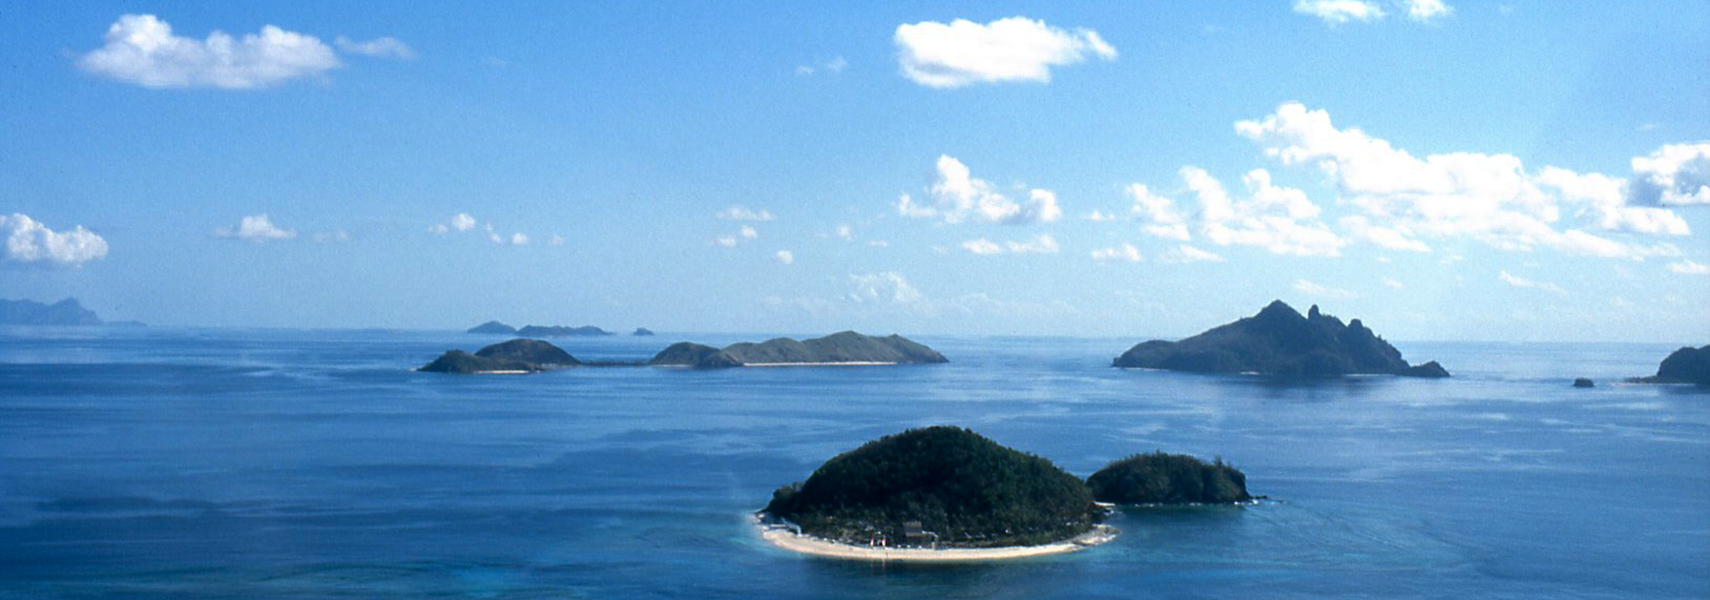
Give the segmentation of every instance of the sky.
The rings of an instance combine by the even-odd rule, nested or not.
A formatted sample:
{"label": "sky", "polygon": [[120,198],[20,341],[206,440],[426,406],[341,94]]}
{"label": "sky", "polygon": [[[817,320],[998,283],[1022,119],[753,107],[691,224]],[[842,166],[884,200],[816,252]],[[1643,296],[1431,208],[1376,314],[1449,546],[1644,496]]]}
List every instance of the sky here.
{"label": "sky", "polygon": [[0,298],[51,301],[74,295],[108,320],[136,319],[158,326],[461,329],[487,320],[678,331],[1181,337],[1255,312],[1274,298],[1364,322],[1392,340],[1705,342],[1710,315],[1710,3],[1379,0],[1280,0],[1248,3],[639,3],[133,2],[23,3],[0,10]]}

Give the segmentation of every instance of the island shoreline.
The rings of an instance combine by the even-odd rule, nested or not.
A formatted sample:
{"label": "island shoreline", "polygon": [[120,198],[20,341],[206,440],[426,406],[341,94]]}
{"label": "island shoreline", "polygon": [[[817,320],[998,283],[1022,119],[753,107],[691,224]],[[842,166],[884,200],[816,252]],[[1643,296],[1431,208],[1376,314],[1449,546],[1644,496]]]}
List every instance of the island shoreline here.
{"label": "island shoreline", "polygon": [[1116,538],[1120,531],[1108,525],[1098,525],[1088,532],[1066,541],[1034,546],[1011,546],[988,548],[949,548],[933,549],[923,548],[869,547],[836,542],[792,531],[787,525],[766,524],[758,514],[749,516],[750,523],[757,528],[762,539],[776,547],[810,556],[848,560],[935,563],[980,562],[1055,555],[1075,552],[1108,542]]}

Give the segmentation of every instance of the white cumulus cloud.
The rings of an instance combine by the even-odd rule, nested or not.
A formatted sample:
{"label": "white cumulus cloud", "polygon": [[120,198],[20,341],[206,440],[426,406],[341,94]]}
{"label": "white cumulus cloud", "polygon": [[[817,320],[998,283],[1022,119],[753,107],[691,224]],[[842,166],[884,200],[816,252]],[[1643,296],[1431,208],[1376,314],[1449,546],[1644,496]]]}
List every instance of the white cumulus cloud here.
{"label": "white cumulus cloud", "polygon": [[918,84],[934,88],[956,88],[978,83],[1011,82],[1020,81],[1046,83],[1051,80],[1051,68],[1079,63],[1092,56],[1107,61],[1117,59],[1117,51],[1093,30],[1084,28],[1066,30],[1050,26],[1042,21],[1018,16],[1000,19],[984,24],[958,19],[948,24],[930,21],[897,26],[893,37],[903,75]]}
{"label": "white cumulus cloud", "polygon": [[928,190],[934,204],[927,206],[916,203],[910,195],[904,194],[899,198],[897,207],[899,215],[918,218],[937,218],[951,224],[969,221],[984,223],[1012,225],[1055,222],[1063,217],[1054,192],[1042,189],[1031,189],[1026,202],[1018,202],[1007,197],[988,181],[973,177],[969,168],[954,157],[942,154],[936,162],[937,179]]}
{"label": "white cumulus cloud", "polygon": [[793,264],[794,260],[794,256],[792,252],[788,250],[779,250],[774,255],[774,259],[778,262],[785,265]]}
{"label": "white cumulus cloud", "polygon": [[1640,204],[1660,205],[1710,204],[1710,141],[1691,144],[1676,144],[1666,145],[1646,157],[1632,158],[1632,169],[1637,177],[1633,190],[1635,201]]}
{"label": "white cumulus cloud", "polygon": [[[1234,130],[1286,165],[1313,165],[1333,181],[1342,199],[1361,211],[1368,220],[1345,223],[1361,238],[1397,249],[1423,249],[1416,237],[1471,237],[1503,250],[1527,250],[1541,246],[1573,254],[1642,260],[1645,256],[1670,255],[1672,246],[1630,243],[1590,233],[1587,228],[1630,234],[1689,235],[1685,221],[1666,209],[1632,205],[1623,199],[1625,180],[1594,174],[1580,174],[1553,167],[1531,174],[1514,155],[1458,152],[1417,157],[1359,129],[1334,127],[1327,112],[1288,102],[1263,119],[1237,122]],[[1662,174],[1692,171],[1689,166],[1671,170],[1672,159],[1655,163],[1635,158],[1635,173],[1654,173],[1658,187],[1678,188],[1680,180]],[[1690,153],[1665,151],[1652,156],[1666,155],[1683,165],[1691,165]],[[1579,224],[1579,228],[1557,226],[1569,218]]]}
{"label": "white cumulus cloud", "polygon": [[220,31],[211,32],[205,40],[176,36],[167,22],[148,14],[126,14],[111,25],[104,39],[106,44],[78,58],[77,65],[86,72],[150,88],[197,88],[250,89],[267,87],[293,79],[316,76],[342,65],[333,50],[315,37],[267,25],[258,32],[237,38]]}
{"label": "white cumulus cloud", "polygon": [[1316,17],[1331,25],[1337,25],[1353,21],[1372,21],[1381,19],[1387,15],[1379,5],[1374,2],[1363,0],[1296,0],[1293,5],[1293,12]]}
{"label": "white cumulus cloud", "polygon": [[1160,262],[1175,264],[1184,264],[1202,262],[1224,262],[1224,258],[1217,254],[1187,244],[1183,244],[1166,252],[1159,258]]}
{"label": "white cumulus cloud", "polygon": [[1428,22],[1440,18],[1449,16],[1453,12],[1453,8],[1440,0],[1405,0],[1404,4],[1407,11],[1407,15],[1410,20],[1421,22]]}
{"label": "white cumulus cloud", "polygon": [[474,217],[467,213],[458,213],[451,218],[448,222],[434,225],[429,228],[429,232],[438,235],[446,234],[452,231],[465,232],[472,230],[476,227],[477,221]]}
{"label": "white cumulus cloud", "polygon": [[1311,296],[1338,299],[1349,299],[1356,298],[1357,294],[1347,290],[1323,285],[1304,279],[1296,279],[1291,286],[1297,292]]}
{"label": "white cumulus cloud", "polygon": [[41,264],[63,267],[77,267],[87,262],[105,257],[108,252],[108,245],[105,239],[79,225],[68,231],[57,232],[21,213],[14,213],[9,216],[0,214],[0,234],[5,236],[4,258],[8,261],[27,264]]}
{"label": "white cumulus cloud", "polygon": [[236,239],[256,243],[260,243],[269,241],[290,240],[297,237],[297,230],[278,227],[271,221],[269,215],[264,213],[242,217],[237,227],[224,227],[218,228],[212,233],[217,237]]}

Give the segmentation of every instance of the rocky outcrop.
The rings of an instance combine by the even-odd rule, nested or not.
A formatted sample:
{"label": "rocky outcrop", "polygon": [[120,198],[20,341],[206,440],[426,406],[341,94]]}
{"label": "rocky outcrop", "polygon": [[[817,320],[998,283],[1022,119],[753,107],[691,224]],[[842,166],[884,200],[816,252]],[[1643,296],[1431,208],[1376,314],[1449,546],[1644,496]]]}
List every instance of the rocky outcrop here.
{"label": "rocky outcrop", "polygon": [[1218,459],[1210,464],[1190,455],[1168,454],[1160,452],[1135,455],[1112,463],[1090,476],[1087,481],[1096,501],[1120,504],[1202,504],[1247,502],[1253,499],[1248,493],[1245,474]]}
{"label": "rocky outcrop", "polygon": [[1409,367],[1399,352],[1356,318],[1345,324],[1338,318],[1321,313],[1315,304],[1305,317],[1278,299],[1258,313],[1177,342],[1154,340],[1136,345],[1113,361],[1114,367],[1159,369],[1211,373],[1253,373],[1269,375],[1320,377],[1354,374],[1385,374],[1420,377],[1449,377],[1448,372],[1435,362]]}
{"label": "rocky outcrop", "polygon": [[640,337],[649,336],[653,336],[656,334],[652,330],[645,328],[636,328],[632,334],[634,336]]}

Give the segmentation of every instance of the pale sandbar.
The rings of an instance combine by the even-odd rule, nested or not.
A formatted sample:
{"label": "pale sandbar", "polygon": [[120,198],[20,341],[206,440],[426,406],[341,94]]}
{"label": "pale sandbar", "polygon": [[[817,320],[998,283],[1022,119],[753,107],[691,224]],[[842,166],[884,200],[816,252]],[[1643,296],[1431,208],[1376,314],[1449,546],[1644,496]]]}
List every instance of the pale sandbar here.
{"label": "pale sandbar", "polygon": [[794,532],[788,526],[763,524],[757,516],[753,521],[761,530],[762,538],[777,547],[810,555],[853,560],[927,562],[965,562],[999,560],[1042,556],[1074,552],[1110,541],[1116,537],[1117,529],[1106,525],[1097,525],[1090,531],[1067,541],[1035,546],[1017,546],[986,548],[898,548],[845,544]]}

